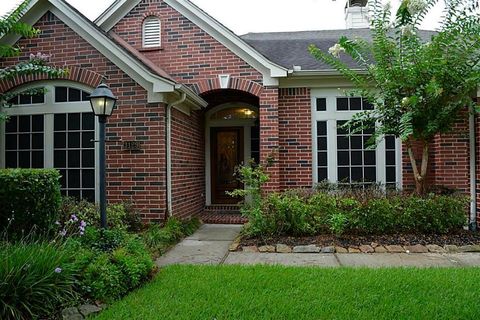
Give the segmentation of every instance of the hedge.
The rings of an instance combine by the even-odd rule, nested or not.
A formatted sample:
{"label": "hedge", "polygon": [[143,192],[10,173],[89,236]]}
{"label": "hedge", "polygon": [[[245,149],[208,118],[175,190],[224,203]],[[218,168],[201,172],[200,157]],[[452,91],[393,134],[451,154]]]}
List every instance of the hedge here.
{"label": "hedge", "polygon": [[0,169],[0,231],[5,232],[9,238],[16,238],[21,237],[32,232],[39,233],[46,233],[51,232],[58,217],[61,202],[60,183],[59,184],[60,175],[58,171],[53,169]]}

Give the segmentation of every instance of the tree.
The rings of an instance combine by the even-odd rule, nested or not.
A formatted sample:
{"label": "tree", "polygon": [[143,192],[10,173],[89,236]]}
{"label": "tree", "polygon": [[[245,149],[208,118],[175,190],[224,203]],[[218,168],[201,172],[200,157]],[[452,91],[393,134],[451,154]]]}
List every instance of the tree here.
{"label": "tree", "polygon": [[[403,0],[394,17],[389,4],[383,5],[381,0],[374,0],[370,6],[372,40],[342,38],[326,53],[312,45],[308,49],[314,57],[330,65],[353,83],[356,88],[351,93],[360,94],[375,106],[374,110],[358,113],[347,125],[355,132],[364,128],[375,126],[375,134],[371,141],[374,146],[386,135],[393,135],[401,140],[406,146],[413,171],[418,195],[425,193],[428,170],[429,146],[435,136],[452,130],[454,124],[463,110],[477,110],[472,98],[480,82],[480,18],[478,14],[478,0],[445,0],[446,6],[439,30],[429,39],[422,39],[418,27],[438,0]],[[351,57],[362,71],[358,72],[339,58],[342,52]],[[415,144],[420,144],[422,151],[421,164],[417,163],[413,149]]]}
{"label": "tree", "polygon": [[[67,69],[53,67],[48,65],[49,56],[41,53],[37,54],[30,54],[28,61],[23,61],[11,66],[0,68],[0,81],[11,80],[19,76],[23,76],[41,73],[48,75],[50,79],[63,76],[69,73]],[[27,10],[31,0],[25,0],[14,10],[0,18],[0,39],[11,34],[16,34],[26,38],[33,38],[38,36],[42,31],[20,21],[20,20]],[[21,55],[22,52],[20,47],[0,43],[0,59],[15,57]],[[11,93],[1,92],[0,95],[0,109],[11,107],[9,100],[15,96]],[[40,93],[45,90],[40,88],[21,92],[25,95],[32,95]],[[4,114],[0,112],[0,121],[7,119]]]}

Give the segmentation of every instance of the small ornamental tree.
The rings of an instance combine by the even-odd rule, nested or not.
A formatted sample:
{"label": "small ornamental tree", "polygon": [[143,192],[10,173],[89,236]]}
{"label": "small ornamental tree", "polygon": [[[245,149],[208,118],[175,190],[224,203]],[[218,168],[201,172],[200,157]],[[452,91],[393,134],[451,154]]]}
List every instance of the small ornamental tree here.
{"label": "small ornamental tree", "polygon": [[[47,65],[49,56],[41,53],[36,54],[30,54],[29,60],[20,62],[15,65],[9,66],[4,68],[0,68],[0,81],[8,81],[20,76],[24,76],[41,73],[46,75],[50,78],[55,78],[63,76],[68,73],[68,69],[57,68]],[[11,34],[16,34],[26,38],[33,38],[39,35],[41,31],[31,26],[20,21],[20,20],[27,10],[31,0],[25,0],[15,9],[9,13],[0,17],[0,39]],[[22,52],[20,47],[6,44],[0,42],[0,61],[5,58],[9,58],[19,56]],[[13,93],[0,92],[0,109],[11,107],[8,101],[15,96]],[[25,95],[33,95],[41,93],[45,90],[41,88],[21,92]],[[5,115],[0,112],[0,121],[5,120]]]}
{"label": "small ornamental tree", "polygon": [[[428,39],[422,39],[418,27],[438,0],[403,0],[394,16],[389,4],[384,5],[381,0],[370,1],[371,29],[372,40],[340,38],[338,43],[325,52],[312,45],[308,48],[313,57],[330,65],[353,83],[356,88],[353,92],[361,95],[375,106],[374,110],[358,113],[347,125],[355,132],[369,126],[376,126],[375,134],[371,142],[375,145],[384,135],[393,135],[401,140],[406,146],[415,178],[416,192],[420,194],[425,193],[428,168],[429,146],[435,135],[451,131],[462,110],[477,110],[472,98],[480,82],[480,16],[478,12],[478,0],[445,0],[445,9],[439,29]],[[339,58],[341,53],[348,55],[358,64],[357,68],[351,68]],[[415,143],[421,144],[422,152],[421,164],[417,163],[413,150]]]}

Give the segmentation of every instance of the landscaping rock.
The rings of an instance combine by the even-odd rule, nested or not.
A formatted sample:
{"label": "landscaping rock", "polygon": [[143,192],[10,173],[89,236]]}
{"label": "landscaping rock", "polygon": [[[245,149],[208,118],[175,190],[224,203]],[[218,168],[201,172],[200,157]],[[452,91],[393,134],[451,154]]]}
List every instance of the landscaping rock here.
{"label": "landscaping rock", "polygon": [[259,251],[257,247],[258,246],[244,246],[246,247],[242,247],[242,251],[245,252],[254,253]]}
{"label": "landscaping rock", "polygon": [[381,246],[377,246],[375,249],[375,252],[378,253],[386,253],[388,252],[386,248],[385,247],[380,245]]}
{"label": "landscaping rock", "polygon": [[335,247],[331,246],[326,246],[328,247],[324,247],[321,249],[321,253],[335,253]]}
{"label": "landscaping rock", "polygon": [[434,245],[426,245],[426,246],[429,251],[429,252],[436,253],[446,253],[446,250],[440,246],[436,245],[432,244]]}
{"label": "landscaping rock", "polygon": [[343,247],[337,246],[336,245],[335,250],[338,253],[348,253],[348,249]]}
{"label": "landscaping rock", "polygon": [[402,246],[396,245],[388,245],[384,247],[386,248],[388,252],[393,253],[401,253],[405,252],[404,248]]}
{"label": "landscaping rock", "polygon": [[264,253],[264,252],[273,253],[275,252],[275,246],[269,245],[266,245],[258,247],[258,251]]}
{"label": "landscaping rock", "polygon": [[375,251],[373,247],[369,245],[361,245],[359,248],[362,253],[373,253]]}
{"label": "landscaping rock", "polygon": [[96,314],[100,312],[103,309],[95,305],[89,304],[85,304],[87,305],[83,305],[78,308],[79,312],[85,317],[87,317],[90,315]]}
{"label": "landscaping rock", "polygon": [[321,249],[315,245],[299,245],[301,246],[296,246],[293,248],[293,252],[296,253],[319,253]]}
{"label": "landscaping rock", "polygon": [[234,243],[230,244],[229,249],[229,251],[234,252],[232,251],[237,251],[240,245],[240,243],[238,242],[232,242]]}
{"label": "landscaping rock", "polygon": [[446,251],[451,253],[454,252],[458,252],[459,250],[458,251],[458,246],[454,245],[445,245],[444,248]]}
{"label": "landscaping rock", "polygon": [[84,318],[77,308],[75,307],[72,307],[62,310],[62,319],[65,320],[83,320]]}
{"label": "landscaping rock", "polygon": [[379,246],[379,244],[375,242],[372,242],[370,245],[371,247],[375,249],[375,248]]}
{"label": "landscaping rock", "polygon": [[462,246],[458,247],[458,250],[461,252],[480,252],[480,245],[464,245],[466,246]]}
{"label": "landscaping rock", "polygon": [[417,245],[409,246],[405,246],[405,250],[410,253],[428,253],[428,251],[427,247],[424,246],[419,244],[415,244]]}
{"label": "landscaping rock", "polygon": [[359,253],[361,252],[360,249],[352,247],[349,247],[348,250],[349,253]]}
{"label": "landscaping rock", "polygon": [[276,252],[279,253],[290,253],[292,252],[292,248],[291,247],[284,244],[277,244],[276,247]]}

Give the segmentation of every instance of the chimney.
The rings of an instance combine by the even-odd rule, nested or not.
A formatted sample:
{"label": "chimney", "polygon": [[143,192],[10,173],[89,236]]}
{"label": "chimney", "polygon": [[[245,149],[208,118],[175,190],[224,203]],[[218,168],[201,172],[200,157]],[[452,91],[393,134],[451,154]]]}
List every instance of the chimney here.
{"label": "chimney", "polygon": [[345,15],[346,27],[347,29],[358,28],[370,28],[368,9],[368,0],[347,0],[345,8]]}

